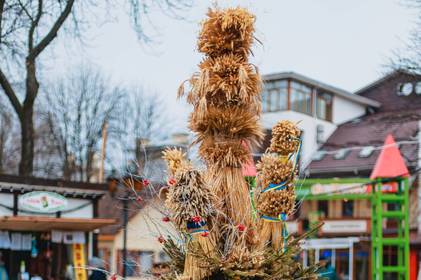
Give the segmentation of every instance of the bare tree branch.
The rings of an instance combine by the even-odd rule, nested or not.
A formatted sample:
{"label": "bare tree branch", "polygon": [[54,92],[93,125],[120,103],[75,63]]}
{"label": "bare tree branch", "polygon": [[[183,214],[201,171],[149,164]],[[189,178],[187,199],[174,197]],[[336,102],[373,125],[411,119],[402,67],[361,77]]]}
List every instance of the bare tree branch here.
{"label": "bare tree branch", "polygon": [[18,115],[20,115],[22,110],[22,106],[15,93],[15,92],[10,83],[1,69],[0,70],[0,84],[2,87],[6,95],[10,101],[15,110]]}
{"label": "bare tree branch", "polygon": [[74,0],[68,0],[64,9],[55,22],[50,30],[45,36],[32,50],[29,54],[28,59],[31,60],[36,58],[52,41],[57,35],[58,32],[61,27],[62,26],[69,15],[72,9],[74,2]]}

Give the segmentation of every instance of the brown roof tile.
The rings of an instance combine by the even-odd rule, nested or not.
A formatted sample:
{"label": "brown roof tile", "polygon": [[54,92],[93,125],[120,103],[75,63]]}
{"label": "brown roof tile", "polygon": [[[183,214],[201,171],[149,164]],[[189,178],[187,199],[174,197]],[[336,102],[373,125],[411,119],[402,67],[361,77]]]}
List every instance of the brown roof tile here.
{"label": "brown roof tile", "polygon": [[[419,120],[421,120],[421,108],[415,110],[395,112],[386,112],[369,115],[359,118],[339,126],[323,146],[321,150],[332,151],[344,148],[367,146],[379,146],[383,145],[384,140],[388,134],[392,134],[397,142],[404,141],[414,141],[419,129]],[[359,155],[360,149],[353,150],[343,159],[334,159],[333,154],[328,154],[318,161],[313,160],[307,168],[310,174],[326,172],[359,171],[357,172],[365,171],[366,173],[372,169],[380,151],[376,150],[368,158],[361,158]],[[400,145],[400,150],[409,168],[417,163],[418,157],[418,146],[415,142],[414,144],[404,144]]]}

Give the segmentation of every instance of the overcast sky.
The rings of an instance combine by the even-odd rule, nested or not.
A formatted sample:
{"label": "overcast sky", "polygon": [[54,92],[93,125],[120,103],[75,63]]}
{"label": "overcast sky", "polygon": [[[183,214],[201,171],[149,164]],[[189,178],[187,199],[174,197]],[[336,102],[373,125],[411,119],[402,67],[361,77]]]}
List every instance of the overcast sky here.
{"label": "overcast sky", "polygon": [[[233,6],[240,5],[249,8],[256,16],[257,37],[263,42],[263,46],[256,45],[254,50],[255,56],[253,61],[259,68],[262,74],[284,71],[293,71],[349,91],[354,91],[380,77],[385,71],[384,65],[393,50],[403,46],[414,21],[414,12],[403,6],[403,0],[255,0],[242,1],[218,1],[221,6]],[[122,13],[114,20],[90,32],[88,45],[81,51],[56,51],[57,59],[49,68],[53,73],[58,73],[67,66],[81,62],[94,64],[115,81],[123,83],[137,83],[164,96],[168,105],[176,102],[175,97],[179,84],[194,72],[202,56],[196,52],[196,41],[199,25],[212,1],[196,0],[195,6],[185,15],[188,20],[178,21],[153,12],[151,17],[160,32],[156,43],[147,47],[141,46],[130,26],[128,17]],[[187,106],[178,102],[178,105],[168,106],[168,110],[177,127],[183,127],[189,110]]]}

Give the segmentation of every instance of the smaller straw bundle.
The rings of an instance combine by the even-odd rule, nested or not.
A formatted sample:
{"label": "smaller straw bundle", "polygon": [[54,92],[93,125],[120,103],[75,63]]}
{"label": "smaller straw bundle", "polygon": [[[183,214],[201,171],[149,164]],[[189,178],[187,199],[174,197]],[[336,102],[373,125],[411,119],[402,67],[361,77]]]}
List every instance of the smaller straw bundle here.
{"label": "smaller straw bundle", "polygon": [[[292,123],[288,121],[280,121],[273,129],[270,150],[273,153],[265,153],[257,165],[258,177],[258,181],[260,192],[257,192],[255,196],[256,207],[261,219],[259,227],[260,243],[260,247],[263,247],[270,243],[275,251],[278,251],[284,247],[285,239],[287,235],[287,231],[285,222],[287,218],[294,211],[296,195],[295,195],[293,183],[297,173],[296,167],[299,156],[300,148],[299,129]],[[295,154],[293,161],[290,160],[291,154]]]}
{"label": "smaller straw bundle", "polygon": [[293,123],[289,121],[284,120],[279,122],[273,127],[272,132],[272,136],[270,148],[269,147],[270,152],[276,153],[280,155],[288,155],[295,152],[297,150],[299,143],[299,139],[301,132],[299,128]]}
{"label": "smaller straw bundle", "polygon": [[184,155],[178,150],[165,150],[164,157],[167,161],[170,171],[173,174],[172,183],[168,191],[165,204],[171,212],[171,220],[180,230],[189,236],[186,247],[186,252],[184,268],[183,279],[196,280],[202,279],[211,273],[208,269],[202,258],[195,255],[199,252],[208,255],[213,255],[215,248],[215,242],[209,232],[208,225],[215,214],[215,210],[213,204],[215,200],[208,187],[203,180],[200,172],[192,168],[188,162],[184,159]]}

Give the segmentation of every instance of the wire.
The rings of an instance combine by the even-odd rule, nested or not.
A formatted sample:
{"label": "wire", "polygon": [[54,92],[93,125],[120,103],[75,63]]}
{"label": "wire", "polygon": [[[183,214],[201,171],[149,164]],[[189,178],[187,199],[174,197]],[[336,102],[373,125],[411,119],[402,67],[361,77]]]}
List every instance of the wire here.
{"label": "wire", "polygon": [[[421,142],[418,140],[405,140],[403,141],[399,141],[392,144],[383,145],[379,146],[372,146],[373,148],[373,150],[380,150],[384,148],[402,145],[409,144],[418,144]],[[347,150],[358,150],[368,147],[366,146],[355,146],[351,147],[346,147],[335,150],[331,150],[327,151],[323,150],[319,150],[319,152],[321,152],[324,154],[334,154],[340,151]]]}

